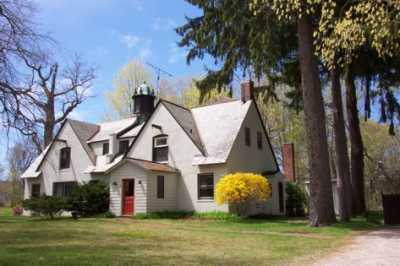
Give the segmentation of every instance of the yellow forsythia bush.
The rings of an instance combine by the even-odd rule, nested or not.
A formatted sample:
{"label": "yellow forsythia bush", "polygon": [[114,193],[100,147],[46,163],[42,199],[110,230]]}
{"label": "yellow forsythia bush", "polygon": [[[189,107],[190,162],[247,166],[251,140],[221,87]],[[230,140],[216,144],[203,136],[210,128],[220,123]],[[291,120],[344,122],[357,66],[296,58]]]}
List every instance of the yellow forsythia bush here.
{"label": "yellow forsythia bush", "polygon": [[271,187],[268,181],[264,176],[252,173],[242,173],[238,173],[228,174],[220,179],[216,186],[216,200],[218,204],[222,204],[226,203],[231,204],[236,204],[246,202],[250,200],[266,200],[270,198],[271,194]]}

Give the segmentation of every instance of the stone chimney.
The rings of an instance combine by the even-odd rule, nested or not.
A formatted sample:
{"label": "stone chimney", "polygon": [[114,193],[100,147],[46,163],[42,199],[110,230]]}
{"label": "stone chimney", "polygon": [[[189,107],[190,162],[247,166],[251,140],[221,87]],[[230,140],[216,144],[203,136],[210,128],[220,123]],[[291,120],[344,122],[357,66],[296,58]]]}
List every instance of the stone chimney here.
{"label": "stone chimney", "polygon": [[294,144],[292,143],[285,143],[287,144],[283,144],[282,150],[283,162],[283,167],[284,173],[288,179],[288,181],[292,181],[295,182],[296,180],[295,166],[294,151]]}
{"label": "stone chimney", "polygon": [[246,80],[248,81],[243,81],[241,84],[241,99],[243,103],[247,102],[249,100],[254,100],[254,82],[250,80]]}

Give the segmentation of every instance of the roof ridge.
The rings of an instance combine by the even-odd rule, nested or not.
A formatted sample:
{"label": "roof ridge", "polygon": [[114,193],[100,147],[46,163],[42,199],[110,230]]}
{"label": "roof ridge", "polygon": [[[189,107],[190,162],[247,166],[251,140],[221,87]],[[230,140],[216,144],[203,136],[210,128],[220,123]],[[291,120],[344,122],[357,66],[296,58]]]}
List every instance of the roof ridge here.
{"label": "roof ridge", "polygon": [[240,101],[242,100],[231,98],[232,99],[224,102],[217,102],[201,105],[190,108],[192,109],[190,110],[195,109],[202,108],[215,105],[230,103]]}
{"label": "roof ridge", "polygon": [[180,105],[176,103],[174,103],[170,101],[164,99],[160,99],[161,102],[165,102],[173,105],[186,110],[190,111],[190,108],[188,108],[184,106]]}
{"label": "roof ridge", "polygon": [[98,126],[100,125],[98,124],[89,122],[75,119],[67,118],[65,119],[71,122],[76,122],[89,125]]}
{"label": "roof ridge", "polygon": [[123,121],[134,119],[137,117],[135,116],[130,116],[132,117],[119,119],[117,120],[107,121],[99,123],[97,124],[100,125],[105,124],[114,123],[118,122]]}

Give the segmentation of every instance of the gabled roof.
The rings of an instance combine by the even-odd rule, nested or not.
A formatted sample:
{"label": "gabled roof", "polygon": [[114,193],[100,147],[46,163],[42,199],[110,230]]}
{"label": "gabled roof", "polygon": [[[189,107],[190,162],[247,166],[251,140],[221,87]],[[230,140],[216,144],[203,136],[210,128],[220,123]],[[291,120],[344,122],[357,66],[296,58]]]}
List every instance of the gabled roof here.
{"label": "gabled roof", "polygon": [[108,140],[110,135],[113,134],[117,134],[136,123],[137,117],[132,117],[124,119],[115,121],[106,122],[98,124],[99,128],[98,132],[93,136],[89,139],[86,141],[89,143]]}
{"label": "gabled roof", "polygon": [[191,110],[173,103],[163,100],[161,100],[162,103],[170,113],[185,132],[193,142],[199,149],[203,155],[207,155],[206,150],[203,144],[194,119]]}
{"label": "gabled roof", "polygon": [[50,148],[51,144],[50,143],[30,165],[21,176],[21,178],[34,178],[38,177],[41,173],[42,172],[38,169],[43,160],[47,153]]}
{"label": "gabled roof", "polygon": [[76,120],[68,119],[69,122],[74,132],[78,138],[82,146],[88,155],[91,161],[94,163],[96,162],[96,156],[93,150],[88,146],[87,142],[94,134],[98,132],[100,127],[98,125],[80,121]]}
{"label": "gabled roof", "polygon": [[127,162],[131,163],[145,170],[159,172],[176,173],[179,171],[178,170],[169,165],[165,164],[158,163],[146,160],[129,157],[124,158],[124,155],[120,155],[115,158],[113,162],[108,164],[103,164],[95,166],[91,166],[85,170],[85,173],[97,173],[106,174],[110,172],[116,168]]}
{"label": "gabled roof", "polygon": [[210,164],[225,163],[235,140],[238,134],[245,117],[248,111],[252,101],[248,101],[244,103],[239,100],[219,103],[198,107],[191,109],[192,114],[203,143],[207,151],[207,156],[199,156],[194,158],[193,164]]}
{"label": "gabled roof", "polygon": [[166,164],[163,164],[141,159],[127,157],[126,160],[146,170],[158,172],[165,172],[172,173],[176,173],[179,171],[178,170]]}

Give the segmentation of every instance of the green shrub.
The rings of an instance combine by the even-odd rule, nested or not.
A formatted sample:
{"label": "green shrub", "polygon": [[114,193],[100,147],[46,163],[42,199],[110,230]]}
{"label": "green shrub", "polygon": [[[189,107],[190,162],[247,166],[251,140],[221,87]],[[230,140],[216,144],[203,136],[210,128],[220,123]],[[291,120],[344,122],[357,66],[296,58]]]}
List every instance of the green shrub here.
{"label": "green shrub", "polygon": [[36,197],[31,199],[24,200],[22,204],[23,204],[23,208],[33,212],[34,215],[44,216],[49,217],[52,219],[57,215],[61,213],[63,210],[68,209],[68,205],[65,199],[60,197],[50,196],[43,195],[43,196]]}
{"label": "green shrub", "polygon": [[71,194],[67,199],[68,204],[69,206],[68,210],[72,212],[75,219],[79,216],[87,217],[107,212],[109,208],[109,188],[107,184],[101,181],[94,181],[96,182],[91,182],[81,185],[76,186],[73,190]]}
{"label": "green shrub", "polygon": [[286,193],[287,197],[286,200],[286,214],[291,217],[301,217],[305,216],[305,208],[307,205],[307,198],[305,193],[299,185],[295,183],[291,182],[287,182],[286,187]]}
{"label": "green shrub", "polygon": [[107,218],[114,218],[117,216],[115,214],[110,211],[108,211],[104,213],[104,217]]}

